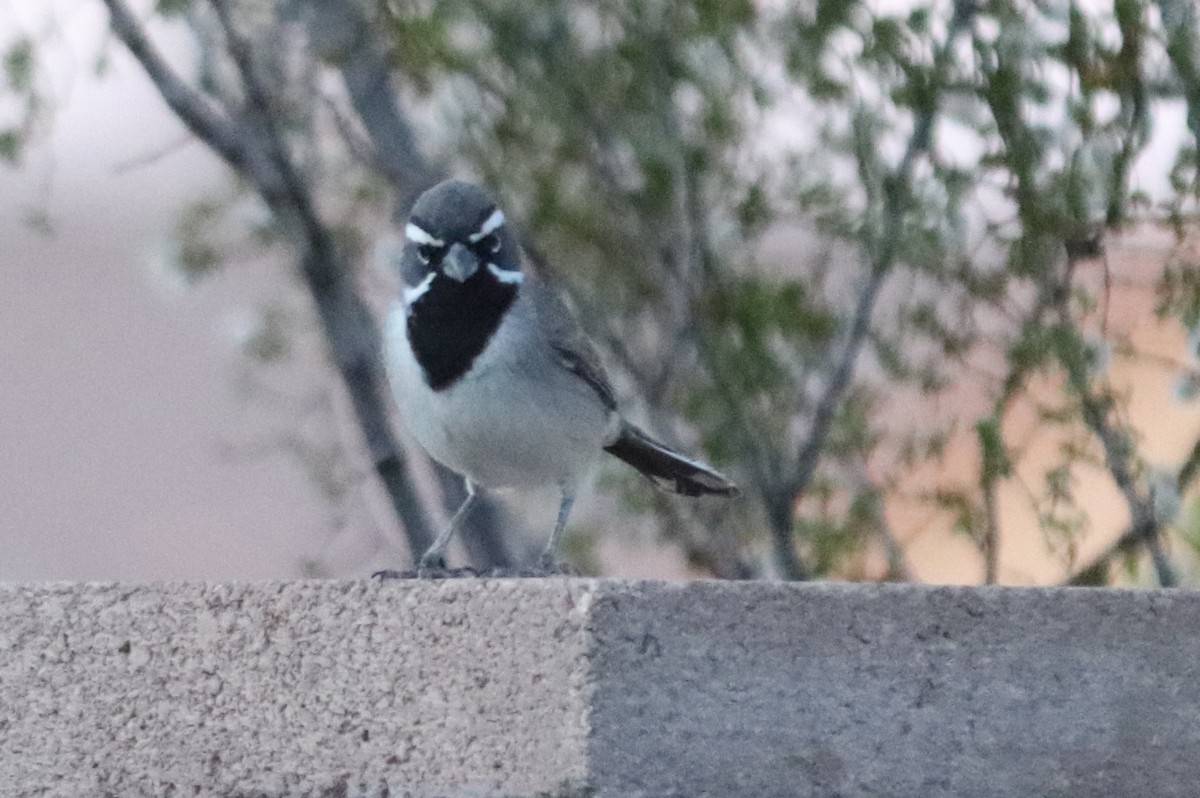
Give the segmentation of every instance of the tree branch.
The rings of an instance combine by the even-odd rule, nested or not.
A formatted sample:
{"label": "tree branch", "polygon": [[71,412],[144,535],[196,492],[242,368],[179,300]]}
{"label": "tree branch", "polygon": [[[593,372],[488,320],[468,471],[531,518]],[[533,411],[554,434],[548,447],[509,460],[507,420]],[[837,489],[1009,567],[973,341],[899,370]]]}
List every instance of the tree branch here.
{"label": "tree branch", "polygon": [[803,579],[804,568],[800,566],[792,526],[792,508],[809,486],[832,427],[834,418],[852,378],[858,357],[870,326],[871,317],[881,289],[898,255],[907,203],[911,200],[910,184],[917,159],[928,151],[931,143],[933,126],[939,110],[939,93],[945,82],[953,47],[958,37],[969,25],[976,11],[973,0],[958,0],[944,40],[934,59],[934,82],[924,108],[918,115],[901,161],[883,185],[883,228],[870,237],[870,275],[858,297],[841,353],[816,405],[808,435],[799,450],[788,490],[788,506],[770,509],[776,566],[789,579]]}
{"label": "tree branch", "polygon": [[202,140],[238,171],[245,167],[246,154],[237,124],[214,106],[214,102],[184,82],[167,63],[145,34],[140,23],[123,0],[102,0],[109,11],[113,31],[144,69],[166,103],[191,132]]}
{"label": "tree branch", "polygon": [[350,266],[322,223],[271,114],[269,95],[255,71],[249,46],[234,29],[224,0],[212,0],[250,105],[244,116],[218,110],[211,100],[179,78],[154,47],[123,0],[104,0],[111,17],[113,30],[146,71],[162,97],[189,129],[253,184],[299,250],[304,281],[312,295],[336,368],[347,390],[375,466],[414,552],[423,551],[432,540],[430,528],[408,479],[401,450],[391,430],[381,392],[379,334],[366,307],[352,285]]}
{"label": "tree branch", "polygon": [[394,220],[403,221],[418,196],[445,176],[442,169],[430,163],[420,151],[410,122],[396,100],[398,92],[391,78],[391,65],[376,33],[378,23],[371,20],[360,4],[341,0],[305,0],[310,13],[307,28],[310,42],[324,62],[336,64],[354,110],[363,124],[373,148],[372,164],[386,176],[394,191]]}
{"label": "tree branch", "polygon": [[[215,10],[226,39],[226,45],[243,84],[247,100],[244,118],[252,133],[246,137],[247,149],[262,151],[279,180],[258,180],[258,186],[273,211],[296,215],[296,230],[305,238],[308,256],[302,261],[314,295],[349,275],[334,243],[333,237],[319,218],[305,181],[298,173],[279,125],[270,95],[262,83],[255,65],[250,44],[243,38],[234,25],[226,0],[208,0]],[[331,339],[330,343],[336,345],[339,341]]]}
{"label": "tree branch", "polygon": [[1200,24],[1196,7],[1192,0],[1156,0],[1167,38],[1166,46],[1168,57],[1177,74],[1188,110],[1187,121],[1196,146],[1200,148]]}
{"label": "tree branch", "polygon": [[[1088,218],[1069,217],[1063,218],[1048,217],[1042,203],[1050,204],[1038,189],[1037,173],[1043,157],[1035,135],[1014,103],[1012,65],[1001,65],[989,76],[983,91],[994,122],[1010,160],[1018,216],[1023,226],[1024,240],[1034,254],[1036,245],[1046,243],[1065,251],[1066,274],[1057,275],[1057,259],[1049,256],[1028,271],[1039,279],[1038,290],[1046,297],[1047,307],[1056,314],[1058,329],[1054,341],[1054,354],[1066,374],[1066,387],[1077,397],[1085,427],[1099,439],[1104,450],[1106,467],[1128,505],[1132,526],[1105,557],[1110,557],[1131,542],[1141,542],[1150,550],[1160,583],[1166,587],[1177,583],[1174,571],[1162,548],[1152,497],[1139,492],[1131,466],[1134,445],[1128,432],[1109,422],[1110,398],[1092,391],[1087,352],[1070,315],[1073,264],[1079,259],[1093,254],[1092,242],[1082,249],[1077,246],[1080,227],[1090,227]],[[1132,135],[1122,142],[1130,151],[1116,161],[1117,169],[1127,171],[1132,160],[1132,149],[1145,141]],[[1126,119],[1132,127],[1142,123],[1136,108],[1140,87],[1122,101],[1132,105]],[[1123,191],[1128,179],[1124,172],[1114,172],[1108,183],[1109,192]],[[1106,558],[1079,573],[1078,578],[1094,579]],[[1120,210],[1111,196],[1108,204],[1109,224],[1117,224]]]}
{"label": "tree branch", "polygon": [[[1150,552],[1159,583],[1164,587],[1177,586],[1178,579],[1161,543],[1160,528],[1155,512],[1153,495],[1144,495],[1138,488],[1130,464],[1134,446],[1128,432],[1110,423],[1108,419],[1109,400],[1096,394],[1089,385],[1086,367],[1082,361],[1082,354],[1076,351],[1066,351],[1067,345],[1063,343],[1060,347],[1060,359],[1066,371],[1068,384],[1080,402],[1084,423],[1100,441],[1104,450],[1106,467],[1128,505],[1131,517],[1130,527],[1113,551],[1118,550],[1125,539],[1144,544]],[[1060,321],[1067,326],[1067,292],[1063,291],[1060,310]],[[1092,571],[1098,566],[1094,564],[1084,569],[1084,573]]]}

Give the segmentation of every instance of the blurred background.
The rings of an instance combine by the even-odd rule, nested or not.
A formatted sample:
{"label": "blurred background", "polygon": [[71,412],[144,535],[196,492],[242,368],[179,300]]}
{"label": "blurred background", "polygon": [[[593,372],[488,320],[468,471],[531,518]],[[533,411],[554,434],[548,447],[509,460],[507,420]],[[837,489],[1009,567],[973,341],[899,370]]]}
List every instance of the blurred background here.
{"label": "blurred background", "polygon": [[[485,183],[521,228],[529,270],[563,288],[597,342],[629,415],[681,449],[702,454],[744,486],[744,498],[728,503],[664,497],[617,463],[602,463],[569,528],[568,558],[584,572],[627,577],[832,579],[1024,584],[1192,584],[1200,535],[1194,478],[1200,455],[1200,235],[1197,227],[1200,49],[1196,7],[1185,2],[665,2],[213,0],[0,0],[0,253],[9,288],[0,295],[0,580],[225,579],[361,575],[407,565],[461,498],[461,485],[406,441],[379,377],[378,323],[395,296],[395,225],[421,190],[449,175]],[[499,496],[476,514],[451,559],[484,567],[529,560],[551,528],[554,492]]]}

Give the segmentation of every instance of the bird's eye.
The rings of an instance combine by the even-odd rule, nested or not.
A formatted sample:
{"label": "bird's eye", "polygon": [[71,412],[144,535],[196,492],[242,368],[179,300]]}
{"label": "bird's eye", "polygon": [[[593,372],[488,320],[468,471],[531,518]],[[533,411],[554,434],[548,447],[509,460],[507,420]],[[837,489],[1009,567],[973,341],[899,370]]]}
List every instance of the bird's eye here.
{"label": "bird's eye", "polygon": [[437,256],[441,248],[432,244],[423,244],[417,247],[418,257],[422,264],[429,264],[431,260]]}
{"label": "bird's eye", "polygon": [[495,233],[490,233],[475,244],[476,251],[481,254],[486,255],[494,254],[500,251],[502,244],[500,237]]}

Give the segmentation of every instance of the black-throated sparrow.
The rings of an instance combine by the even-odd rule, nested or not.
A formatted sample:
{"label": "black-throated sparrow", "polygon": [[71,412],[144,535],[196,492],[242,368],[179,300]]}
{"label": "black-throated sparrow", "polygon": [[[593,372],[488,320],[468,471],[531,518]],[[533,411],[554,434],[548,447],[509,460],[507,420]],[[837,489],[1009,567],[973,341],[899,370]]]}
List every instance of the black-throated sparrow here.
{"label": "black-throated sparrow", "polygon": [[556,525],[542,555],[541,566],[550,568],[579,483],[601,450],[622,459],[662,488],[688,496],[737,494],[736,485],[710,467],[671,450],[619,416],[612,388],[593,348],[558,295],[520,272],[520,246],[499,208],[478,185],[446,180],[422,194],[413,207],[399,264],[404,285],[403,298],[388,315],[385,340],[387,373],[400,411],[412,435],[436,459],[465,478],[468,497],[420,561],[420,569],[444,568],[444,550],[476,497],[476,488],[526,488],[554,484],[562,491]]}

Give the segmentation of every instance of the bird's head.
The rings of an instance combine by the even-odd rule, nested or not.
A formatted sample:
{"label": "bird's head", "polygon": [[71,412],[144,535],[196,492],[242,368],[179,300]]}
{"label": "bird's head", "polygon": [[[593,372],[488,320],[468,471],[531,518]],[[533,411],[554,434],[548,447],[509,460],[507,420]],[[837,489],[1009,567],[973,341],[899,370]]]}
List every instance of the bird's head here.
{"label": "bird's head", "polygon": [[436,278],[442,277],[461,285],[473,280],[490,281],[513,285],[521,283],[520,256],[516,239],[506,224],[505,216],[484,190],[473,184],[455,180],[447,180],[429,189],[417,199],[405,229],[405,243],[400,262],[401,273],[406,285],[405,295],[409,305],[426,292]]}

